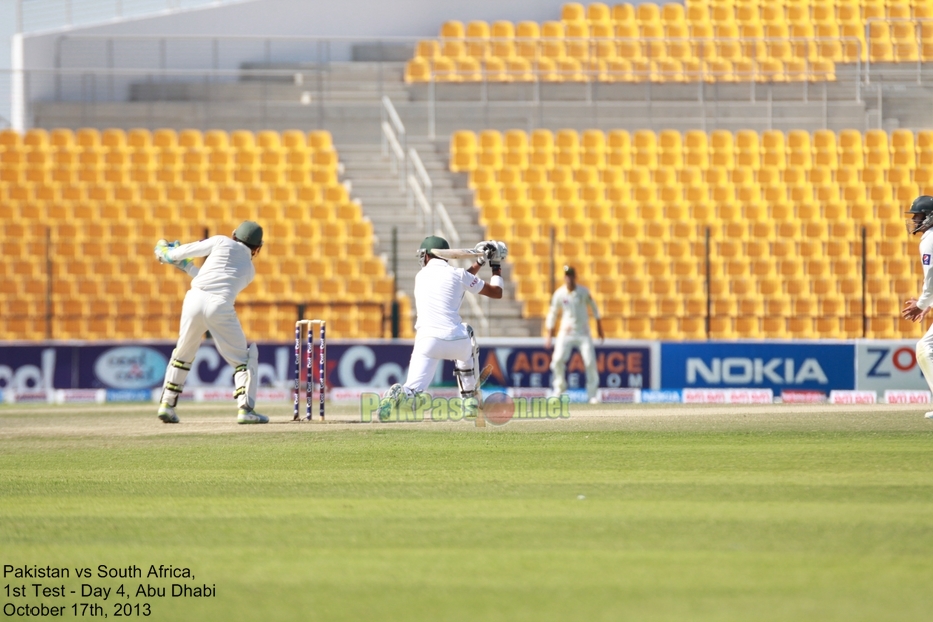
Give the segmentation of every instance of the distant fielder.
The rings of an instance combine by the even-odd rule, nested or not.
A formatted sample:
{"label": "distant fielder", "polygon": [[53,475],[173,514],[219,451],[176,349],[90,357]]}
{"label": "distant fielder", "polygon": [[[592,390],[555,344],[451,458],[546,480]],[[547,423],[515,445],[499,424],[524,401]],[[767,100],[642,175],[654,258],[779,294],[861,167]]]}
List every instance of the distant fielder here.
{"label": "distant fielder", "polygon": [[565,283],[554,292],[549,312],[546,319],[546,331],[545,348],[550,350],[552,337],[558,313],[562,313],[560,326],[551,364],[553,395],[558,396],[566,391],[567,385],[565,376],[566,364],[573,348],[578,348],[586,368],[587,381],[586,386],[590,403],[598,402],[599,379],[594,345],[591,337],[588,312],[591,310],[595,319],[600,340],[605,339],[597,307],[588,289],[577,284],[574,267],[564,266]]}
{"label": "distant fielder", "polygon": [[[922,233],[919,245],[919,251],[924,275],[923,286],[919,299],[912,298],[905,302],[901,315],[906,319],[915,322],[922,321],[933,307],[933,272],[930,268],[933,255],[933,196],[920,196],[913,201],[908,212],[907,230],[910,235]],[[918,342],[916,348],[916,356],[917,362],[932,392],[933,392],[933,325]],[[933,410],[925,414],[926,419],[933,419]]]}
{"label": "distant fielder", "polygon": [[[474,397],[481,403],[478,384],[479,354],[473,328],[462,322],[459,311],[465,293],[477,294],[496,299],[502,298],[504,282],[501,276],[501,263],[507,255],[507,247],[503,242],[485,241],[475,246],[475,251],[480,251],[473,265],[467,270],[450,266],[447,261],[436,256],[433,252],[450,249],[448,242],[442,237],[428,236],[421,244],[418,255],[422,269],[416,274],[414,292],[417,317],[415,341],[406,383],[393,385],[385,394],[380,409],[380,418],[385,419],[402,397],[410,398],[426,390],[434,377],[438,364],[443,360],[455,360],[455,374],[462,398]],[[493,272],[490,281],[486,283],[476,275],[488,261]]]}
{"label": "distant fielder", "polygon": [[[255,343],[248,345],[234,307],[236,296],[251,283],[255,275],[252,259],[259,253],[263,243],[263,230],[257,223],[244,220],[229,237],[220,235],[201,241],[175,247],[160,239],[154,251],[158,260],[176,267],[194,277],[184,300],[181,316],[179,338],[166,372],[158,415],[164,423],[179,423],[175,407],[204,334],[209,331],[220,354],[234,370],[234,396],[238,404],[237,422],[243,424],[268,423],[268,418],[254,411],[258,380],[258,349]],[[207,257],[200,270],[189,260],[195,257]]]}

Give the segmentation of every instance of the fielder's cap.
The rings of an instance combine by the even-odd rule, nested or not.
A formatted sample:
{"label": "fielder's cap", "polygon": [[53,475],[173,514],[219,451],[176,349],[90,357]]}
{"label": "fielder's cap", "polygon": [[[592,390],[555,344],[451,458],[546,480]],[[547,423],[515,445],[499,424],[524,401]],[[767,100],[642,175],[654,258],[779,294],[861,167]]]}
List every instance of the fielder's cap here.
{"label": "fielder's cap", "polygon": [[263,245],[263,228],[255,222],[251,221],[244,221],[238,226],[234,232],[234,237],[248,246],[252,248],[257,248]]}
{"label": "fielder's cap", "polygon": [[565,275],[575,277],[576,273],[574,267],[569,265],[565,265],[563,268],[563,271]]}

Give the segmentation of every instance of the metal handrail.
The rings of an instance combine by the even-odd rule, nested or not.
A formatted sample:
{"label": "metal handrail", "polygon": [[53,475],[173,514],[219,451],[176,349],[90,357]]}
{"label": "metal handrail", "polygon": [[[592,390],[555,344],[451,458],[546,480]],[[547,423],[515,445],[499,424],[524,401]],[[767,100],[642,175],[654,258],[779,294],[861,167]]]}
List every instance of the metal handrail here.
{"label": "metal handrail", "polygon": [[409,148],[408,153],[409,160],[411,161],[413,169],[421,183],[426,194],[429,203],[433,205],[433,184],[429,176],[417,151],[413,148]]}
{"label": "metal handrail", "polygon": [[392,123],[396,132],[401,135],[405,135],[405,128],[396,110],[389,97],[384,94],[381,99],[382,109]]}
{"label": "metal handrail", "polygon": [[435,211],[440,221],[442,231],[447,237],[453,248],[461,248],[461,239],[459,234],[443,203],[437,202],[435,205]]}
{"label": "metal handrail", "polygon": [[405,167],[405,154],[403,149],[399,143],[389,123],[384,121],[381,125],[382,129],[383,145],[383,155],[388,156],[394,156],[391,161],[393,172],[399,174],[399,189],[404,191]]}
{"label": "metal handrail", "polygon": [[[917,60],[915,62],[897,61],[897,64],[905,66],[910,65],[915,68],[910,71],[915,74],[917,85],[923,84],[922,73],[922,66],[923,62],[922,53],[923,38],[921,29],[925,23],[933,23],[933,18],[905,18],[873,17],[866,20],[864,24],[864,39],[869,47],[865,56],[865,75],[864,84],[871,85],[871,65],[870,32],[871,24],[876,23],[894,24],[901,23],[909,23],[914,25],[914,32],[918,50]],[[892,70],[886,69],[886,73]]]}
{"label": "metal handrail", "polygon": [[[276,36],[234,35],[216,36],[188,35],[82,35],[64,34],[56,40],[56,66],[61,67],[63,57],[87,57],[82,54],[63,54],[63,48],[70,42],[99,42],[109,46],[118,41],[155,41],[161,53],[133,54],[142,59],[137,69],[150,70],[155,60],[160,68],[165,68],[167,55],[164,49],[175,41],[189,42],[198,40],[209,42],[215,50],[212,59],[212,68],[217,69],[217,46],[240,42],[264,42],[266,62],[273,62],[272,46],[278,42],[303,42],[316,45],[317,51],[314,69],[325,70],[332,60],[329,51],[332,43],[371,42],[414,44],[425,39],[417,37],[363,37],[331,36],[325,37],[280,35]],[[477,45],[493,46],[506,42],[513,43],[516,47],[534,45],[534,53],[528,57],[535,63],[544,56],[543,49],[558,42],[585,46],[580,75],[593,74],[598,79],[598,72],[589,71],[585,65],[601,60],[600,48],[608,42],[613,44],[630,43],[645,47],[647,60],[654,60],[651,54],[651,42],[679,41],[693,48],[713,48],[729,42],[743,46],[758,44],[765,45],[779,41],[797,45],[803,43],[818,46],[826,42],[838,42],[844,45],[858,45],[858,60],[864,55],[861,37],[788,37],[680,37],[587,37],[490,38],[486,39],[468,38],[459,40],[464,46]],[[111,53],[106,61],[111,68],[114,61]],[[753,66],[751,78],[759,77]],[[714,76],[706,72],[700,80]],[[539,82],[535,74],[530,82]],[[485,66],[479,70],[485,73]]]}
{"label": "metal handrail", "polygon": [[434,213],[417,180],[414,175],[409,175],[407,179],[408,193],[410,208],[413,208],[415,203],[420,208],[419,215],[420,224],[425,231],[434,231],[435,227],[434,220]]}
{"label": "metal handrail", "polygon": [[[405,180],[408,175],[408,161],[406,156],[407,138],[404,126],[394,106],[389,98],[383,94],[380,101],[381,105],[380,112],[382,119],[382,129],[385,140],[391,143],[395,141],[392,147],[396,157],[396,164],[399,175],[399,190],[405,190]],[[383,141],[383,155],[387,155],[387,145]],[[411,200],[409,196],[409,207],[411,207]]]}

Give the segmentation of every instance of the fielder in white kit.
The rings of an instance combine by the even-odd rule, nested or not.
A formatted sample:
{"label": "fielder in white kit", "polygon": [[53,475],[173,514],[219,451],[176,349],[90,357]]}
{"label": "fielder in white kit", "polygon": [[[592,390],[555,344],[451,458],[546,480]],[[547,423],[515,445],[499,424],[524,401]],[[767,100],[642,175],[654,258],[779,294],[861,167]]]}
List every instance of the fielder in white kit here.
{"label": "fielder in white kit", "polygon": [[[219,353],[234,370],[234,396],[238,405],[237,422],[243,424],[268,423],[268,418],[254,411],[258,382],[258,349],[255,343],[248,344],[234,307],[236,296],[253,281],[255,270],[252,260],[262,247],[263,230],[256,222],[244,221],[234,231],[232,237],[214,236],[198,242],[172,247],[163,239],[156,244],[155,255],[160,262],[172,265],[194,277],[184,300],[181,316],[179,338],[166,372],[158,415],[164,423],[179,423],[175,408],[195,356],[206,331],[210,332]],[[207,257],[200,270],[189,260],[196,257]]]}
{"label": "fielder in white kit", "polygon": [[[920,196],[913,201],[908,212],[907,230],[910,235],[922,233],[919,247],[919,251],[924,277],[922,291],[918,299],[912,298],[905,302],[901,316],[916,323],[922,321],[933,307],[933,271],[930,266],[933,259],[933,196]],[[916,348],[916,360],[932,393],[933,391],[933,326],[932,326],[918,342]],[[926,419],[933,419],[933,410],[925,414]]]}
{"label": "fielder in white kit", "polygon": [[588,312],[591,310],[595,319],[600,340],[605,339],[597,307],[588,289],[576,283],[574,267],[564,266],[565,283],[554,292],[549,312],[546,319],[546,329],[545,348],[550,350],[552,336],[558,313],[562,313],[560,326],[550,368],[554,395],[558,396],[566,391],[567,385],[565,376],[566,364],[574,347],[578,348],[586,368],[587,383],[586,388],[590,403],[596,403],[599,381],[595,350],[590,332]]}
{"label": "fielder in white kit", "polygon": [[[477,343],[471,326],[463,323],[458,311],[465,293],[479,294],[495,299],[502,298],[504,282],[501,276],[501,262],[507,255],[506,244],[488,240],[480,243],[475,248],[483,253],[468,270],[450,266],[447,261],[432,254],[432,250],[449,249],[449,243],[443,238],[429,235],[421,244],[418,255],[422,268],[416,275],[414,293],[417,314],[415,343],[405,384],[394,384],[384,395],[379,417],[384,418],[395,404],[404,396],[410,398],[426,390],[434,377],[438,364],[443,360],[455,360],[455,374],[462,397],[477,397],[479,356]],[[493,275],[488,284],[476,276],[482,266],[489,262]]]}

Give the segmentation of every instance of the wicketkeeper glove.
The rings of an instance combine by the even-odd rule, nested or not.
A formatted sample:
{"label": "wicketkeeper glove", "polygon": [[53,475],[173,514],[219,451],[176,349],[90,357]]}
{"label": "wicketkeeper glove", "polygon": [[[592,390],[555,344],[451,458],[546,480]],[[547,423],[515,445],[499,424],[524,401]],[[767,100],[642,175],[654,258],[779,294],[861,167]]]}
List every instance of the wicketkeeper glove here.
{"label": "wicketkeeper glove", "polygon": [[157,241],[155,246],[154,253],[157,260],[161,263],[170,264],[174,264],[173,260],[169,257],[169,252],[173,246],[169,245],[167,241],[163,239]]}
{"label": "wicketkeeper glove", "polygon": [[169,243],[163,239],[157,242],[155,250],[155,254],[160,263],[169,264],[192,277],[197,275],[197,270],[192,271],[193,262],[188,258],[180,260],[172,260],[168,253],[172,249],[180,246],[180,242],[176,240],[175,242]]}

